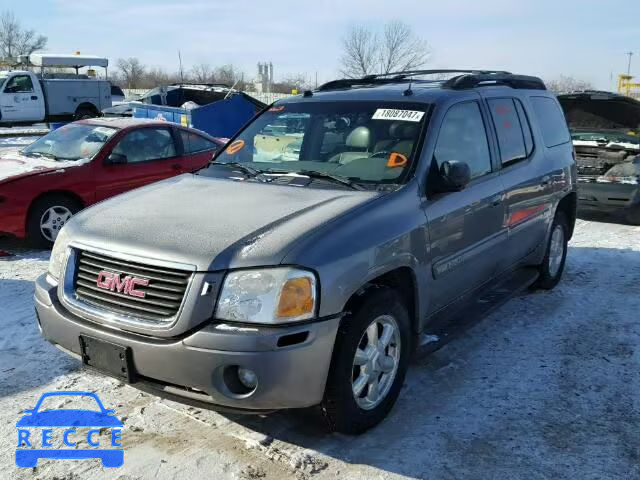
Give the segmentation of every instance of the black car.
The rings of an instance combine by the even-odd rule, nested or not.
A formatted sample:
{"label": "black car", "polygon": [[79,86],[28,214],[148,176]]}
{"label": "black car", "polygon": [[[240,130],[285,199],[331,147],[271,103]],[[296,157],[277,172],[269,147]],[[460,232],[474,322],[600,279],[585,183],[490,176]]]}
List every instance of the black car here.
{"label": "black car", "polygon": [[585,91],[558,96],[572,131],[572,137],[576,155],[579,185],[579,209],[584,210],[592,210],[623,215],[629,223],[640,225],[640,102],[632,98],[613,93],[594,91]]}

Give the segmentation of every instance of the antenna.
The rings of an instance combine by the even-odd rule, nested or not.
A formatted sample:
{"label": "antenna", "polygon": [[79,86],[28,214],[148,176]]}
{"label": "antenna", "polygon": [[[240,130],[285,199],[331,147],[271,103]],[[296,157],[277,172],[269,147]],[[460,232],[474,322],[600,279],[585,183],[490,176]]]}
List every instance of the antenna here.
{"label": "antenna", "polygon": [[625,54],[628,55],[629,58],[628,63],[627,75],[630,76],[631,65],[631,61],[633,53],[634,52],[630,51]]}

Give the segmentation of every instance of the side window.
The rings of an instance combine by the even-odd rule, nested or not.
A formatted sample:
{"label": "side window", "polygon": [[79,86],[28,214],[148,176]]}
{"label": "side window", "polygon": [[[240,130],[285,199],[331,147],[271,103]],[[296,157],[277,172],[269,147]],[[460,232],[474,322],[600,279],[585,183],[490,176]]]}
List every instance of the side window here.
{"label": "side window", "polygon": [[497,136],[502,164],[507,164],[514,161],[526,158],[528,156],[525,144],[525,138],[514,99],[508,98],[497,98],[495,99],[489,99],[488,102]]}
{"label": "side window", "polygon": [[554,99],[547,97],[541,97],[537,96],[530,98],[536,116],[541,129],[544,142],[547,147],[552,147],[569,142],[571,139],[566,120],[560,107]]}
{"label": "side window", "polygon": [[434,155],[439,168],[446,161],[455,160],[465,162],[470,166],[472,179],[481,176],[491,171],[491,160],[486,131],[479,107],[476,102],[468,102],[455,105],[449,109],[444,118],[439,133]]}
{"label": "side window", "polygon": [[6,85],[4,91],[6,93],[24,93],[33,92],[33,84],[30,76],[26,75],[16,75],[9,80]]}
{"label": "side window", "polygon": [[209,150],[215,150],[219,147],[217,144],[195,133],[180,129],[179,130],[183,145],[185,153],[189,154]]}
{"label": "side window", "polygon": [[174,142],[170,130],[166,128],[140,128],[126,134],[113,149],[113,153],[125,155],[127,159],[127,163],[136,163],[154,160],[169,158],[176,156],[176,151]]}
{"label": "side window", "polygon": [[531,130],[531,126],[529,120],[522,104],[517,98],[515,101],[516,108],[522,129],[525,144],[525,148],[527,157],[533,152],[534,147],[533,138]]}

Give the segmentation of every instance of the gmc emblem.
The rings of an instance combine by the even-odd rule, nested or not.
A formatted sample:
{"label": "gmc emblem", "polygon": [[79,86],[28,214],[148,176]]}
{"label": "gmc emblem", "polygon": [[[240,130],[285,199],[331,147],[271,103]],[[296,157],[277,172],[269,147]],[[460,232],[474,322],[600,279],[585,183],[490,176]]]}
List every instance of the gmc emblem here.
{"label": "gmc emblem", "polygon": [[139,278],[128,275],[121,279],[121,274],[107,271],[101,271],[98,275],[96,284],[98,288],[104,289],[138,298],[145,298],[146,293],[135,288],[139,286],[147,286],[149,283],[149,279]]}

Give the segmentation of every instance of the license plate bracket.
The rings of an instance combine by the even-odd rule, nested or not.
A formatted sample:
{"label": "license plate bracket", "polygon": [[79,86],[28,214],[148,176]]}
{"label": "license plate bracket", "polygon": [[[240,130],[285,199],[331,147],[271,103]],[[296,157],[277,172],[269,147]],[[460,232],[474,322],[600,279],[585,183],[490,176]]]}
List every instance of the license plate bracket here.
{"label": "license plate bracket", "polygon": [[96,370],[123,380],[132,384],[135,380],[135,372],[133,366],[131,348],[113,343],[108,341],[84,335],[80,335],[79,339],[83,364]]}

